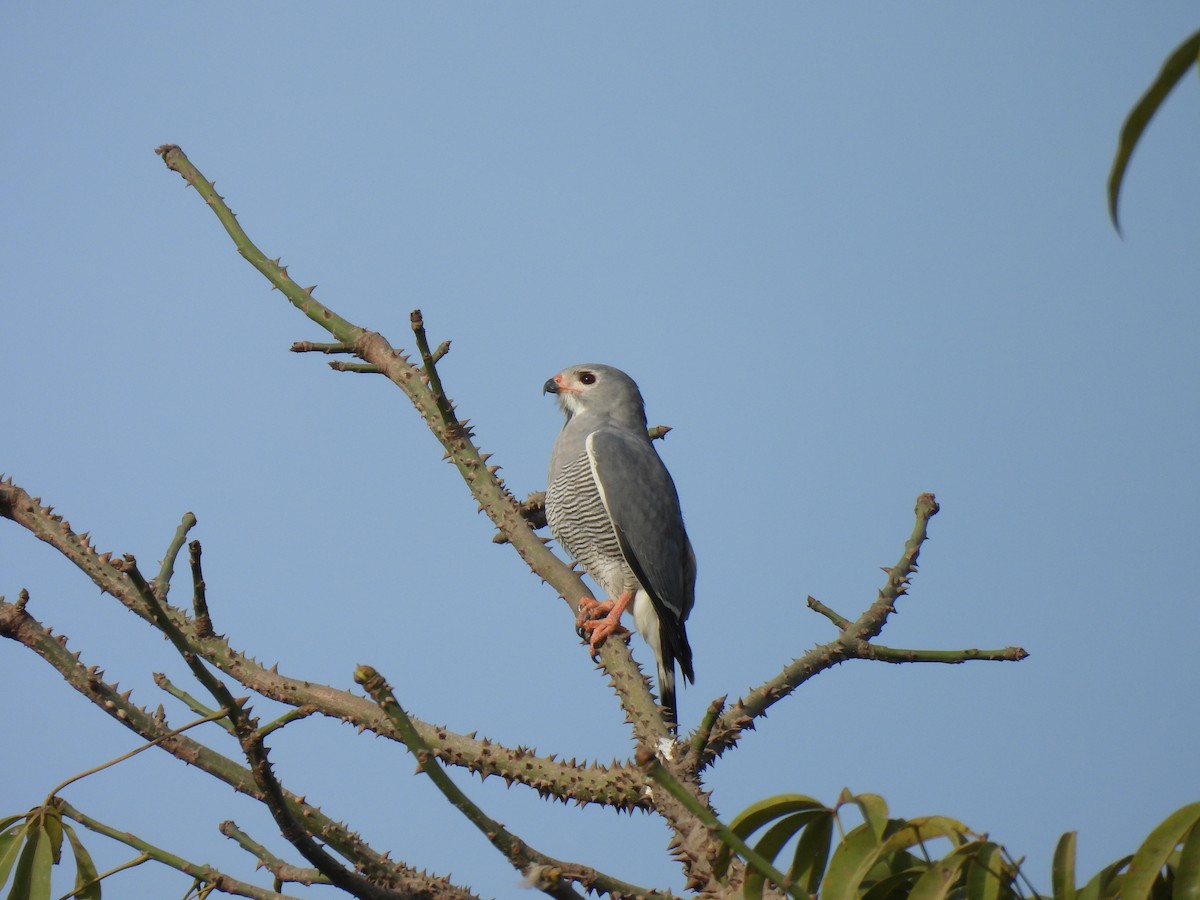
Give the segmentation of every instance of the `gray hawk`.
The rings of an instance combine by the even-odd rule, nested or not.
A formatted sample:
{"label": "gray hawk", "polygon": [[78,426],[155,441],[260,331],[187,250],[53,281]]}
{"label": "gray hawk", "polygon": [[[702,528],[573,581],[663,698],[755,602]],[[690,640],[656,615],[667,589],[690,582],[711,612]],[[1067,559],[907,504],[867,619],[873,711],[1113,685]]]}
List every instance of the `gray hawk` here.
{"label": "gray hawk", "polygon": [[619,617],[631,604],[635,626],[655,654],[664,718],[673,729],[677,722],[675,663],[689,683],[694,681],[692,654],[684,625],[694,603],[696,560],[685,528],[675,485],[648,435],[643,399],[635,382],[621,370],[598,364],[573,365],[546,382],[543,391],[555,394],[567,420],[552,449],[545,502],[546,514],[553,536],[608,596],[602,604],[589,597],[581,600],[577,628],[590,634],[589,644],[593,655],[608,636],[622,630]]}

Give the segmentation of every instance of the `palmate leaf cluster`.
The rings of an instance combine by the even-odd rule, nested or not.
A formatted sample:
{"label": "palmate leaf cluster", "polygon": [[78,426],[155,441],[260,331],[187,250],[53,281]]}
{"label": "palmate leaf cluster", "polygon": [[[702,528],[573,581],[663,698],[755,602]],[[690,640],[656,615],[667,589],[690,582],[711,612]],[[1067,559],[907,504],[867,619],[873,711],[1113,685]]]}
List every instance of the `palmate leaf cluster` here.
{"label": "palmate leaf cluster", "polygon": [[[1020,865],[1003,846],[954,819],[938,815],[908,819],[890,818],[885,800],[877,794],[844,792],[832,808],[802,794],[776,795],[749,806],[729,823],[728,830],[750,848],[742,897],[759,900],[780,890],[790,897],[837,900],[1038,900],[1043,896],[1057,900],[1191,900],[1200,897],[1200,802],[1185,805],[1161,822],[1134,853],[1118,859],[1078,886],[1075,866],[1076,832],[1065,833],[1056,845],[1051,874],[1052,894],[1040,895],[1030,887]],[[26,814],[0,819],[0,889],[11,881],[7,900],[50,900],[52,870],[62,862],[65,836],[74,862],[74,887],[67,897],[101,900],[101,881],[90,856],[71,824],[63,820],[61,799],[55,798]],[[714,866],[726,877],[735,850],[724,846]],[[850,806],[862,821],[846,830],[841,814]]]}
{"label": "palmate leaf cluster", "polygon": [[[780,886],[792,897],[831,900],[1029,900],[1041,896],[1030,887],[1021,868],[1004,847],[951,818],[937,815],[910,819],[889,818],[886,802],[879,795],[843,793],[835,807],[827,807],[811,797],[798,794],[780,795],[755,803],[732,820],[729,828],[784,880]],[[1200,803],[1188,804],[1165,818],[1135,852],[1105,867],[1079,887],[1075,869],[1076,832],[1068,832],[1060,838],[1053,859],[1051,878],[1053,900],[1178,900],[1200,898]],[[762,899],[770,880],[751,857],[743,895],[748,900]],[[848,805],[857,809],[862,822],[844,832],[839,812]],[[727,847],[717,865],[726,865],[731,855]]]}
{"label": "palmate leaf cluster", "polygon": [[0,887],[5,886],[11,874],[12,885],[7,896],[13,900],[48,900],[51,896],[51,878],[53,867],[62,863],[63,840],[65,835],[74,860],[75,880],[71,896],[84,900],[101,900],[101,882],[92,858],[70,823],[63,821],[59,804],[53,800],[23,815],[8,816],[0,820]]}

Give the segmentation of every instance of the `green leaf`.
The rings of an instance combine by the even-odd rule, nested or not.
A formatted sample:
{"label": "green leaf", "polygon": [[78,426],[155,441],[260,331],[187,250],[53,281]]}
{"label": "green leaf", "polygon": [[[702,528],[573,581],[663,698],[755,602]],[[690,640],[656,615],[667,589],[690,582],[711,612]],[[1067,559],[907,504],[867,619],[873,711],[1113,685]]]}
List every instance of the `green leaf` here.
{"label": "green leaf", "polygon": [[754,846],[755,851],[764,858],[773,863],[785,844],[799,833],[816,817],[820,815],[820,811],[810,810],[793,814],[783,819],[771,827]]}
{"label": "green leaf", "polygon": [[1200,900],[1200,828],[1193,827],[1184,843],[1175,872],[1174,896],[1176,900]]}
{"label": "green leaf", "polygon": [[[786,817],[771,827],[754,847],[755,851],[766,860],[773,863],[785,844],[794,837],[816,816],[821,812],[817,810],[807,810]],[[747,868],[744,893],[745,898],[757,898],[762,896],[765,882],[764,876],[755,870]]]}
{"label": "green leaf", "polygon": [[970,863],[966,876],[966,900],[1000,900],[1001,896],[1011,895],[1011,878],[1007,872],[1003,850],[999,845],[989,841],[984,843],[971,855]]}
{"label": "green leaf", "polygon": [[0,889],[6,884],[11,870],[18,857],[25,836],[26,828],[24,824],[19,828],[0,834]]}
{"label": "green leaf", "polygon": [[947,838],[957,847],[968,842],[971,831],[966,825],[957,820],[942,816],[930,816],[909,819],[884,840],[884,852],[889,853],[942,837]]}
{"label": "green leaf", "polygon": [[1134,858],[1130,855],[1118,860],[1103,869],[1092,878],[1082,890],[1077,893],[1077,900],[1105,900],[1115,896],[1125,875],[1121,871]]}
{"label": "green leaf", "polygon": [[960,870],[969,862],[970,856],[954,849],[947,857],[935,862],[917,881],[909,895],[909,900],[944,900],[957,883]]}
{"label": "green leaf", "polygon": [[882,839],[888,823],[888,808],[884,798],[876,794],[868,793],[853,795],[844,790],[839,800],[839,805],[845,802],[852,803],[858,807],[863,816],[865,822],[874,833],[877,839]]}
{"label": "green leaf", "polygon": [[862,812],[865,821],[869,824],[877,839],[882,839],[888,823],[888,807],[883,797],[876,794],[860,794],[855,796],[855,802]]}
{"label": "green leaf", "polygon": [[15,870],[12,887],[8,896],[9,900],[49,900],[50,896],[51,871],[53,864],[52,838],[42,828],[30,829]]}
{"label": "green leaf", "polygon": [[56,866],[61,860],[61,849],[63,837],[63,829],[60,812],[53,808],[43,807],[34,817],[35,827],[40,827],[48,839],[51,853],[52,863]]}
{"label": "green leaf", "polygon": [[1147,839],[1135,853],[1123,881],[1121,894],[1123,900],[1147,900],[1164,865],[1178,844],[1185,840],[1200,820],[1200,801],[1183,807],[1170,815],[1152,831]]}
{"label": "green leaf", "polygon": [[0,832],[8,831],[14,824],[23,822],[26,818],[26,814],[21,814],[8,817],[0,820]]}
{"label": "green leaf", "polygon": [[1052,863],[1052,889],[1054,900],[1076,900],[1076,877],[1075,868],[1076,846],[1077,832],[1067,832],[1062,835],[1057,844]]}
{"label": "green leaf", "polygon": [[911,868],[888,875],[870,886],[861,896],[861,900],[906,900],[914,884],[923,873],[923,869]]}
{"label": "green leaf", "polygon": [[[744,841],[752,834],[768,822],[788,814],[808,810],[827,810],[825,806],[811,797],[798,794],[784,794],[770,797],[752,804],[732,819],[728,828]],[[724,879],[731,856],[731,850],[723,844],[714,863],[714,871],[718,878]]]}
{"label": "green leaf", "polygon": [[830,811],[823,811],[802,833],[794,853],[792,866],[788,874],[793,883],[804,887],[809,894],[816,895],[829,860],[835,816]]}
{"label": "green leaf", "polygon": [[1200,64],[1200,31],[1190,37],[1167,57],[1159,74],[1128,115],[1122,128],[1117,151],[1110,174],[1108,185],[1108,199],[1110,219],[1119,233],[1118,204],[1123,178],[1134,149],[1152,118],[1175,86],[1193,64]]}
{"label": "green leaf", "polygon": [[74,828],[68,823],[63,823],[63,828],[69,841],[74,857],[76,873],[74,888],[75,892],[75,900],[101,900],[101,885],[95,865],[89,853],[78,837]]}
{"label": "green leaf", "polygon": [[822,900],[855,900],[863,879],[873,866],[881,851],[881,846],[871,829],[865,824],[852,829],[835,849],[823,882],[821,893]]}
{"label": "green leaf", "polygon": [[796,794],[784,794],[767,798],[748,807],[732,819],[729,824],[730,829],[744,840],[751,834],[768,822],[788,814],[808,810],[826,810],[825,805],[808,796]]}

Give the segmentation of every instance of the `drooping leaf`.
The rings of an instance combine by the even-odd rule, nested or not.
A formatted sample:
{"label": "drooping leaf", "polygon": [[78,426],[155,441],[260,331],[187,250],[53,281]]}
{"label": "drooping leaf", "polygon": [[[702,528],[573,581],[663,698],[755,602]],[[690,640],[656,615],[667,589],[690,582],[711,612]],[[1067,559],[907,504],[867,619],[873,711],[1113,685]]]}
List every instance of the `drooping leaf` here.
{"label": "drooping leaf", "polygon": [[958,883],[961,870],[969,861],[969,855],[961,853],[961,848],[953,851],[943,859],[935,861],[925,873],[918,879],[909,895],[909,900],[944,900]]}
{"label": "drooping leaf", "polygon": [[808,810],[823,810],[827,808],[818,801],[805,795],[795,794],[783,794],[767,798],[749,806],[730,821],[729,827],[744,840],[750,835],[768,822],[788,814]]}
{"label": "drooping leaf", "polygon": [[834,824],[834,815],[827,810],[819,813],[817,818],[806,827],[800,838],[794,853],[792,866],[788,874],[794,884],[800,885],[810,894],[816,894],[829,860]]}
{"label": "drooping leaf", "polygon": [[900,828],[888,835],[884,842],[884,852],[888,853],[911,847],[920,843],[938,838],[948,838],[957,848],[969,840],[972,833],[968,827],[960,821],[942,816],[916,817],[905,821]]}
{"label": "drooping leaf", "polygon": [[882,796],[870,793],[851,795],[843,789],[842,795],[839,799],[839,804],[846,802],[852,803],[858,807],[863,816],[864,820],[874,833],[877,839],[882,839],[888,823],[888,808],[886,802]]}
{"label": "drooping leaf", "polygon": [[[821,811],[807,810],[786,817],[772,826],[754,846],[754,850],[767,861],[773,863],[784,846]],[[755,900],[762,896],[765,880],[763,874],[748,868],[745,881],[744,896],[749,900]]]}
{"label": "drooping leaf", "polygon": [[966,891],[966,900],[998,900],[1002,897],[1011,895],[1011,881],[1004,858],[1003,848],[991,841],[981,844],[971,855],[965,881]]}
{"label": "drooping leaf", "polygon": [[40,827],[48,839],[53,864],[58,865],[61,860],[61,849],[63,838],[63,827],[60,813],[56,807],[46,806],[40,809],[34,814],[33,827]]}
{"label": "drooping leaf", "polygon": [[94,863],[89,853],[78,837],[74,828],[68,823],[63,822],[63,828],[73,852],[76,874],[74,887],[76,892],[74,900],[101,900],[101,882],[97,880],[98,874]]}
{"label": "drooping leaf", "polygon": [[1052,888],[1054,900],[1076,900],[1076,877],[1075,870],[1076,842],[1077,832],[1066,832],[1060,837],[1054,854],[1052,866]]}
{"label": "drooping leaf", "polygon": [[1122,900],[1145,900],[1149,898],[1163,866],[1178,844],[1185,840],[1200,821],[1200,803],[1193,803],[1179,809],[1154,828],[1147,839],[1135,853],[1124,877],[1121,892]]}
{"label": "drooping leaf", "polygon": [[1159,74],[1128,115],[1122,129],[1108,184],[1108,200],[1110,217],[1114,227],[1119,231],[1118,205],[1121,187],[1127,167],[1134,150],[1150,121],[1175,86],[1193,64],[1197,64],[1200,57],[1200,32],[1196,32],[1167,57]]}
{"label": "drooping leaf", "polygon": [[1184,843],[1175,872],[1174,897],[1178,900],[1200,900],[1200,827],[1193,827]]}
{"label": "drooping leaf", "polygon": [[26,839],[14,872],[12,887],[7,900],[50,900],[51,880],[51,872],[53,864],[52,838],[42,828],[32,828],[27,831]]}
{"label": "drooping leaf", "polygon": [[7,883],[10,872],[20,853],[25,834],[25,828],[23,824],[0,834],[0,889]]}
{"label": "drooping leaf", "polygon": [[[769,822],[790,814],[807,810],[827,810],[825,806],[811,797],[798,794],[784,794],[770,797],[752,804],[732,819],[729,824],[730,830],[747,843],[749,836]],[[719,878],[724,878],[732,854],[728,847],[722,846],[714,863],[714,870]]]}
{"label": "drooping leaf", "polygon": [[915,882],[924,874],[924,868],[911,868],[893,873],[871,885],[861,896],[860,900],[905,900],[909,895]]}
{"label": "drooping leaf", "polygon": [[855,900],[862,882],[877,860],[881,847],[872,830],[865,824],[854,828],[835,848],[822,884],[821,895],[822,900]]}
{"label": "drooping leaf", "polygon": [[1094,876],[1077,894],[1077,900],[1107,900],[1115,896],[1121,885],[1124,875],[1123,870],[1133,858],[1130,854],[1107,866]]}

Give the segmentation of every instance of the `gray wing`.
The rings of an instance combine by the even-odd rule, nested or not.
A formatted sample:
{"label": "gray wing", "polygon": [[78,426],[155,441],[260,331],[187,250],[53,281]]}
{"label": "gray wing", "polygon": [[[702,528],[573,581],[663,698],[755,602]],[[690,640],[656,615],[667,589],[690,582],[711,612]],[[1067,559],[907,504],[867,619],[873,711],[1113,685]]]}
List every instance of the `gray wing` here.
{"label": "gray wing", "polygon": [[[694,602],[695,562],[683,522],[677,493],[673,480],[648,439],[643,436],[605,427],[590,434],[587,439],[587,450],[595,479],[617,535],[623,555],[652,600],[666,631],[680,633]],[[686,656],[685,671],[690,669],[690,651]]]}

